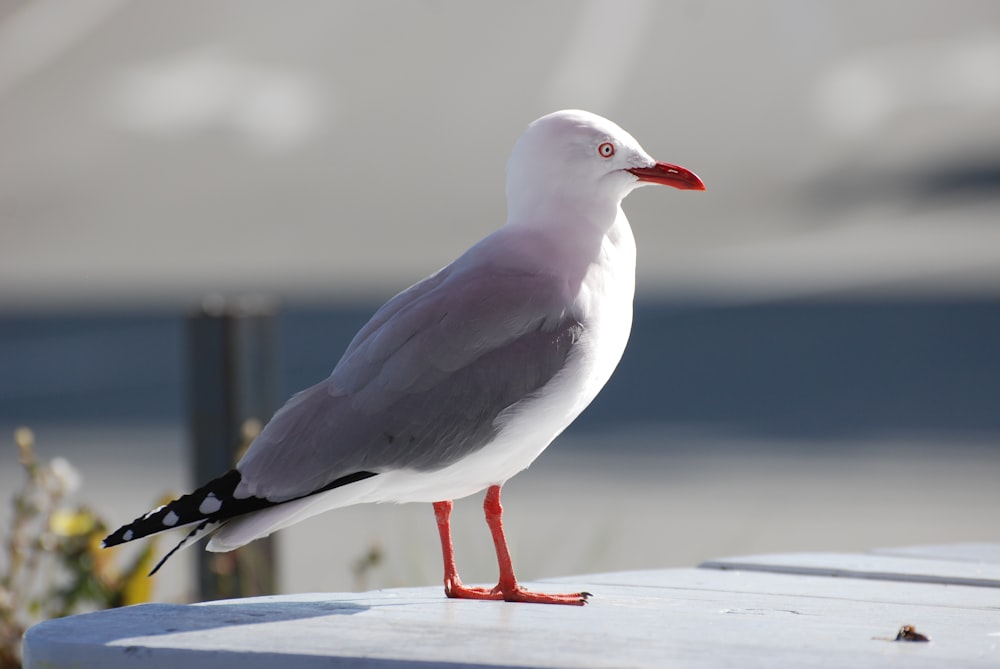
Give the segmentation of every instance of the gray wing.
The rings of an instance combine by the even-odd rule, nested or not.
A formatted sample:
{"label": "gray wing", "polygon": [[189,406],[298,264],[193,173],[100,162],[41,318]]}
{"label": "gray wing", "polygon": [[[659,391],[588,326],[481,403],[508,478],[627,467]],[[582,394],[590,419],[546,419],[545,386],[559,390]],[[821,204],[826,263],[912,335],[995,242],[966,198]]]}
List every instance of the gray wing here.
{"label": "gray wing", "polygon": [[358,471],[378,472],[401,468],[432,470],[444,467],[489,443],[497,433],[496,418],[501,412],[539,390],[561,370],[583,330],[579,321],[569,312],[566,282],[547,275],[485,270],[454,272],[447,268],[393,298],[360,330],[329,378],[293,397],[271,420],[238,465],[248,493],[276,501],[308,494],[333,480]]}

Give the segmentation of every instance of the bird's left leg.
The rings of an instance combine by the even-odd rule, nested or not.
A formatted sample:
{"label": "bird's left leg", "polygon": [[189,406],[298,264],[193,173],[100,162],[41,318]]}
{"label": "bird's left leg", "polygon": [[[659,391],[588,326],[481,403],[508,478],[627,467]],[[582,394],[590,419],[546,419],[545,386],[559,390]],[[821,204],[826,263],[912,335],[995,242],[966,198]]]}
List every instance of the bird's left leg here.
{"label": "bird's left leg", "polygon": [[485,599],[496,600],[503,599],[502,594],[491,589],[464,586],[459,577],[455,563],[453,545],[450,526],[450,517],[453,507],[453,501],[447,500],[433,503],[441,542],[444,565],[444,584],[446,596],[450,598]]}
{"label": "bird's left leg", "polygon": [[518,584],[513,570],[512,561],[505,537],[502,521],[502,507],[500,503],[500,485],[495,485],[488,489],[484,503],[485,518],[494,539],[500,573],[498,585],[491,591],[507,601],[520,602],[579,605],[583,606],[591,595],[587,592],[563,594],[549,594],[529,591]]}

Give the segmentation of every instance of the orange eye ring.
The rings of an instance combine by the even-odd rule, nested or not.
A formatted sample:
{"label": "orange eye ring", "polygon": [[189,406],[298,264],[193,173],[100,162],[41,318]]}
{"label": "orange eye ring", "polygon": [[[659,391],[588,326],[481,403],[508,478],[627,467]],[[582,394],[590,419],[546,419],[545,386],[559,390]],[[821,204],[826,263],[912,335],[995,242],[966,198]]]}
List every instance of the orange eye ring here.
{"label": "orange eye ring", "polygon": [[612,157],[615,153],[615,147],[613,143],[609,142],[602,142],[597,148],[599,155],[604,158],[608,158]]}

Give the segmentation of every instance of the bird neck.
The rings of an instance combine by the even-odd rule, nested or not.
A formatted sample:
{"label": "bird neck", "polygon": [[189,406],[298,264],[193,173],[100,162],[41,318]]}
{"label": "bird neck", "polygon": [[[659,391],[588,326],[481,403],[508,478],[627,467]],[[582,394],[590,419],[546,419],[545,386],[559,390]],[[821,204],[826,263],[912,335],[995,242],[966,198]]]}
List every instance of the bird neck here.
{"label": "bird neck", "polygon": [[550,230],[558,234],[569,234],[575,237],[593,238],[595,242],[607,235],[617,221],[621,200],[605,197],[594,197],[589,194],[574,193],[571,197],[557,192],[550,192],[534,197],[519,198],[516,202],[508,199],[507,226],[536,228],[542,231]]}
{"label": "bird neck", "polygon": [[532,216],[510,217],[506,226],[497,233],[516,244],[518,260],[528,266],[554,271],[564,277],[570,290],[575,293],[594,268],[612,262],[630,272],[634,272],[635,248],[631,230],[619,203],[612,202],[610,212],[594,203],[587,208],[564,204],[557,207],[538,207],[531,210]]}

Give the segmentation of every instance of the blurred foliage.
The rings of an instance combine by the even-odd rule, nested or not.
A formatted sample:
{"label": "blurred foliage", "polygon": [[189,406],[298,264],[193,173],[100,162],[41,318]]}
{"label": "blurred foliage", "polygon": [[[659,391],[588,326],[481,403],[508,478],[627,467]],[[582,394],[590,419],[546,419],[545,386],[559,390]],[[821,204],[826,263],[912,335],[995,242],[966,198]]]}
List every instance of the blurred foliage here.
{"label": "blurred foliage", "polygon": [[153,580],[145,577],[153,563],[156,541],[146,542],[144,549],[124,568],[118,567],[107,553],[100,549],[108,527],[94,511],[71,500],[80,482],[79,474],[65,458],[55,458],[46,464],[36,459],[33,433],[28,428],[18,428],[14,436],[26,477],[22,487],[12,498],[12,515],[0,556],[0,669],[20,668],[21,637],[27,628],[40,621],[80,612],[121,606],[148,601],[152,594]]}
{"label": "blurred foliage", "polygon": [[380,566],[384,561],[385,556],[384,551],[380,543],[374,542],[369,546],[368,550],[353,562],[351,566],[351,571],[353,578],[355,591],[364,591],[368,589],[368,577],[371,571]]}

